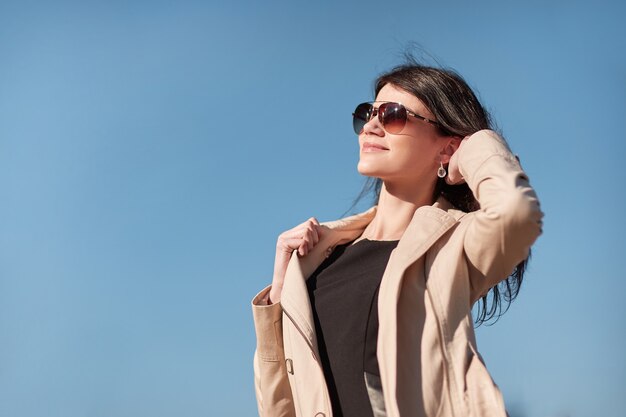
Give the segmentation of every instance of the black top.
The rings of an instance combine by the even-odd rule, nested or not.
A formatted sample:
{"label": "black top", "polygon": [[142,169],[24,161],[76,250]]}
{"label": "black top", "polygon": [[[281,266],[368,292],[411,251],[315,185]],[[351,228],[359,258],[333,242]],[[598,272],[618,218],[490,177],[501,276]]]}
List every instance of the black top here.
{"label": "black top", "polygon": [[398,241],[374,241],[365,239],[353,244],[338,245],[306,282],[313,311],[321,361],[325,377],[329,390],[334,417],[365,417],[373,415],[365,384],[364,371],[380,376],[376,354],[376,348],[378,329],[378,312],[377,307],[378,289],[392,250],[397,246]]}

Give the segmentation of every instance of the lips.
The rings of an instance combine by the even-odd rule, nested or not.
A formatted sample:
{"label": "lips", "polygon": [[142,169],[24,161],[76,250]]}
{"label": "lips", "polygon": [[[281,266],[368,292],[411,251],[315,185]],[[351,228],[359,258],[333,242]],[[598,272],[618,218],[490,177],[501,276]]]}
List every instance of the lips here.
{"label": "lips", "polygon": [[364,142],[362,148],[363,151],[382,151],[389,150],[389,149],[381,145],[371,142]]}

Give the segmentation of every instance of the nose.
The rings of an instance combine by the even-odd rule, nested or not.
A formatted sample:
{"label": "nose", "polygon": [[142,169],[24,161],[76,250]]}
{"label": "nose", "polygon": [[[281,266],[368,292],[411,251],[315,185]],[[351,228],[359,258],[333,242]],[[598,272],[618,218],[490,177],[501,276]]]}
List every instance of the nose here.
{"label": "nose", "polygon": [[380,136],[384,136],[384,130],[382,125],[378,117],[378,109],[374,109],[371,116],[369,121],[363,126],[362,133],[366,134],[366,135],[370,134]]}

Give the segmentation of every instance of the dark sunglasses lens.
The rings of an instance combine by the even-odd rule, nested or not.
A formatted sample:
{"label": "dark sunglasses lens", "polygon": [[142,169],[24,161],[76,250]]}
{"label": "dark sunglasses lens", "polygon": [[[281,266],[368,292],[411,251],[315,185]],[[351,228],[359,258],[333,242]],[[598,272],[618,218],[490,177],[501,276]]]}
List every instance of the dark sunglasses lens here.
{"label": "dark sunglasses lens", "polygon": [[360,134],[361,131],[366,123],[370,120],[372,108],[372,105],[368,103],[360,103],[356,108],[353,114],[353,127],[356,134]]}
{"label": "dark sunglasses lens", "polygon": [[406,124],[407,116],[406,108],[402,105],[398,103],[385,103],[379,107],[379,115],[382,124],[386,131],[390,133],[396,134],[401,132]]}

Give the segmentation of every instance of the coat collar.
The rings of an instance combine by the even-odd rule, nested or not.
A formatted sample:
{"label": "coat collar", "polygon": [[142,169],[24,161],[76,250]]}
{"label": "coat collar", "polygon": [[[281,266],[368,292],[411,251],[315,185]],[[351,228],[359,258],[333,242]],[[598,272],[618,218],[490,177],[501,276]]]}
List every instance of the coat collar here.
{"label": "coat collar", "polygon": [[[312,311],[306,285],[306,280],[333,250],[335,246],[347,243],[359,237],[376,215],[377,206],[373,206],[367,211],[337,220],[321,223],[324,229],[316,246],[306,256],[300,257],[294,250],[288,266],[281,295],[281,303],[283,310],[305,338],[315,355],[319,357],[314,328]],[[398,274],[425,253],[430,246],[459,220],[465,213],[456,209],[441,196],[432,206],[423,206],[416,210],[411,221],[394,252],[395,267],[386,269],[381,285],[386,284],[394,287],[393,282],[397,280]]]}

